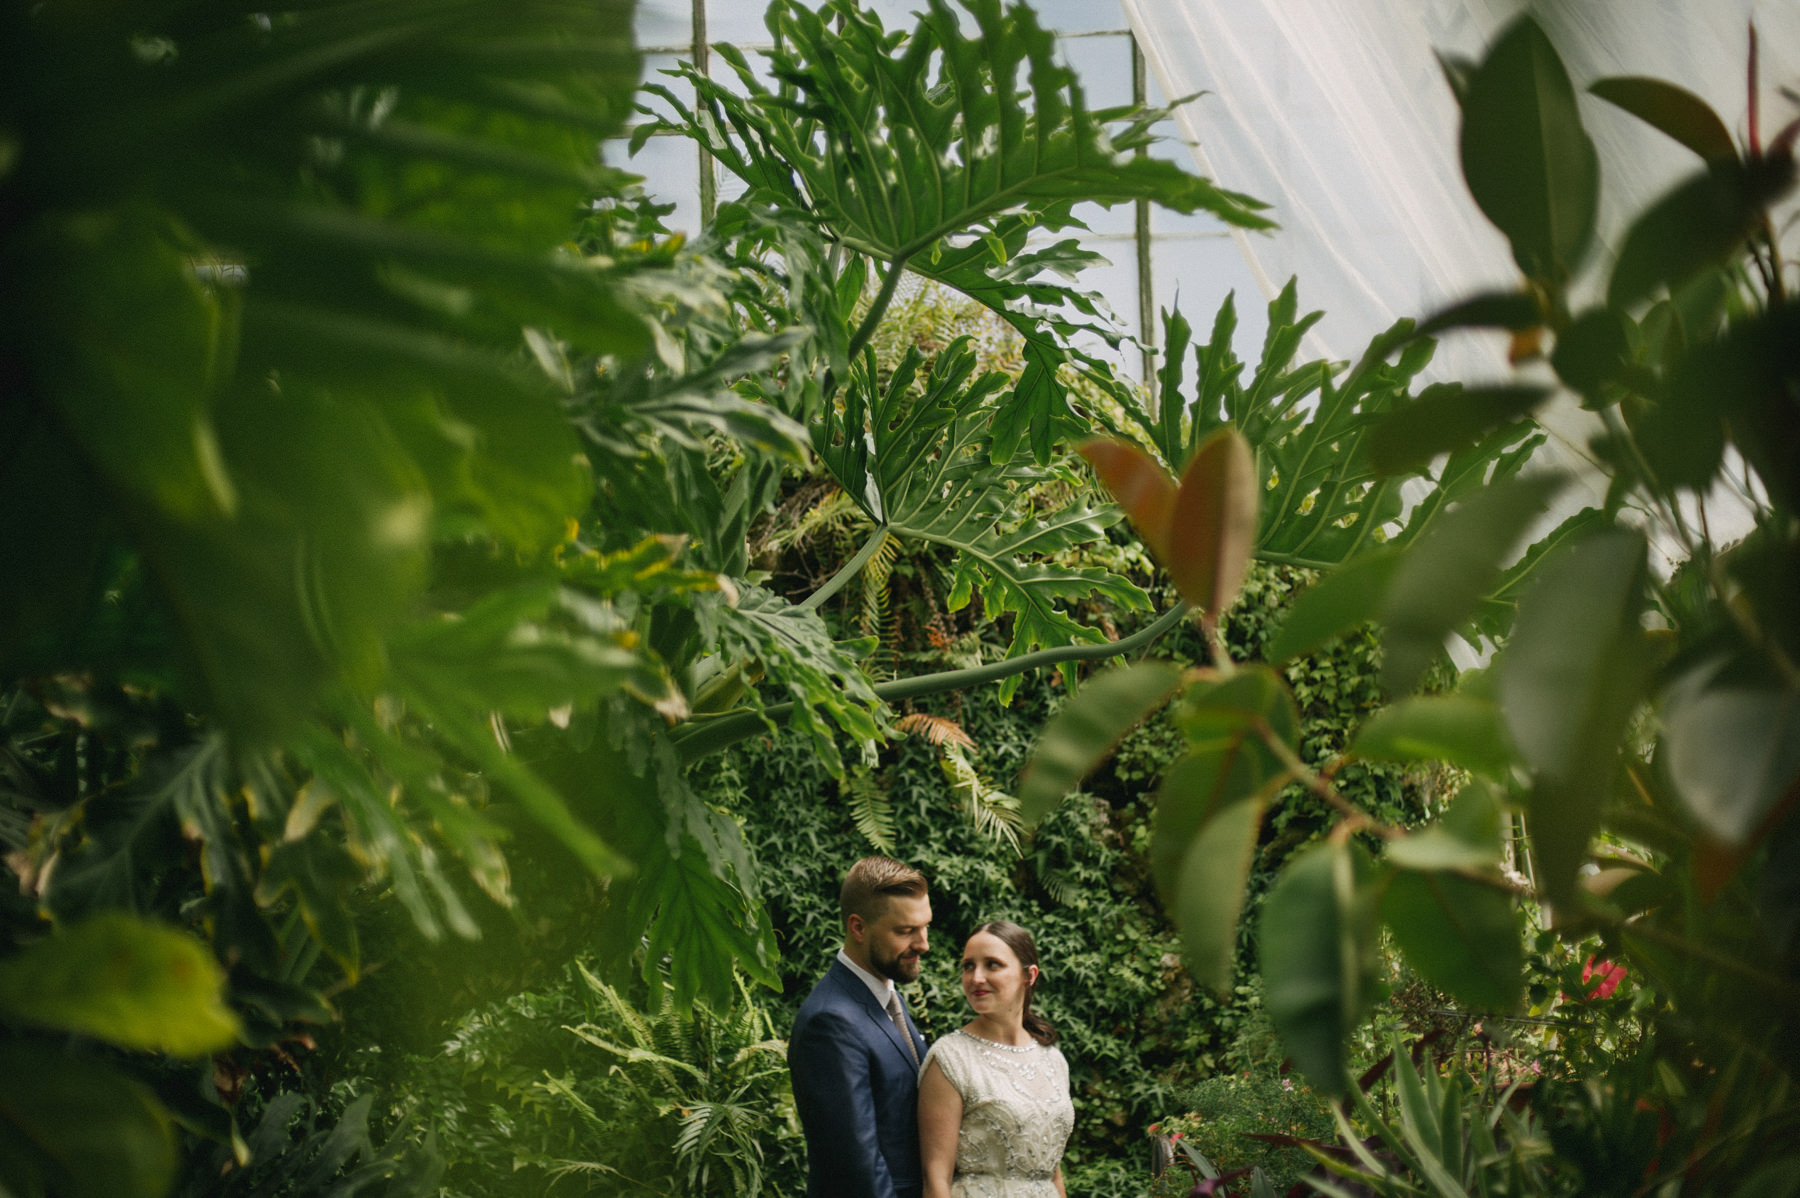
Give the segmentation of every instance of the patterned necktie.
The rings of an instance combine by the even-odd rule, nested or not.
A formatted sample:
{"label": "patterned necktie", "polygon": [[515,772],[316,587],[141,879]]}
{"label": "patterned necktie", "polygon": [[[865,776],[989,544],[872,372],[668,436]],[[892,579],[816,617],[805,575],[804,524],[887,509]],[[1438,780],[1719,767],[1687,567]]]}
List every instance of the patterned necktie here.
{"label": "patterned necktie", "polygon": [[903,1012],[902,998],[898,990],[894,989],[890,993],[886,1011],[899,1032],[911,1060],[917,1069],[919,1065],[919,1060],[914,1042]]}

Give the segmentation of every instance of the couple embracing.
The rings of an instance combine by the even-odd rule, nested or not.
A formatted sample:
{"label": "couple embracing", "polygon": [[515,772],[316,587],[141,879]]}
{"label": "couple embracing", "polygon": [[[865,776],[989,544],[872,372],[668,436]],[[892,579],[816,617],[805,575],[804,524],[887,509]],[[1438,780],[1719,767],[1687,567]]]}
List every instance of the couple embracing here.
{"label": "couple embracing", "polygon": [[886,857],[869,857],[852,866],[839,893],[845,940],[834,964],[800,1007],[789,1045],[789,1069],[809,1151],[809,1198],[1066,1198],[1059,1161],[1073,1122],[1066,1061],[1054,1046],[1055,1032],[1030,1006],[1039,971],[1035,946],[1025,929],[1003,920],[982,924],[961,950],[962,988],[975,1018],[929,1047],[914,1025],[896,983],[916,981],[932,918],[927,881],[918,871]]}

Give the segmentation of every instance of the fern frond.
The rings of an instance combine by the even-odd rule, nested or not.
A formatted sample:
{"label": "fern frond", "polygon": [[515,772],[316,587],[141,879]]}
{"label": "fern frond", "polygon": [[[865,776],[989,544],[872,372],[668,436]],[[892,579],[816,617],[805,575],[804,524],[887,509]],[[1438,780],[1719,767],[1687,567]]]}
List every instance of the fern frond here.
{"label": "fern frond", "polygon": [[1008,846],[1016,853],[1021,852],[1020,834],[1023,826],[1017,799],[987,782],[966,755],[962,746],[952,742],[942,746],[941,766],[951,786],[977,830]]}
{"label": "fern frond", "polygon": [[862,592],[862,602],[859,622],[864,635],[881,634],[883,643],[890,643],[889,628],[890,584],[894,564],[899,552],[899,538],[890,535],[881,540],[872,556],[863,568],[859,580]]}
{"label": "fern frond", "polygon": [[959,724],[947,718],[926,713],[913,712],[901,717],[894,724],[895,729],[902,733],[919,735],[931,745],[940,747],[946,744],[955,744],[967,748],[975,748],[975,742]]}
{"label": "fern frond", "polygon": [[822,531],[841,531],[861,515],[857,506],[841,488],[832,485],[816,502],[812,502],[796,516],[784,520],[779,512],[773,526],[767,531],[758,547],[759,551],[783,552],[808,541]]}
{"label": "fern frond", "polygon": [[849,773],[841,786],[841,794],[849,801],[852,818],[859,832],[879,851],[890,854],[894,852],[895,828],[892,807],[868,768],[858,768]]}

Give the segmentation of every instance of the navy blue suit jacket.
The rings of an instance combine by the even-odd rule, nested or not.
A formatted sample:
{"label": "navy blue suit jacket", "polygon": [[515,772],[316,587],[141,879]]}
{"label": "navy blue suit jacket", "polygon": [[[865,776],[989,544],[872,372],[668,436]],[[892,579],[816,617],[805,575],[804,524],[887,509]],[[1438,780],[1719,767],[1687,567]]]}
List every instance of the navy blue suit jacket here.
{"label": "navy blue suit jacket", "polygon": [[[787,1052],[796,1104],[808,1144],[810,1198],[908,1198],[922,1189],[917,1113],[918,1072],[896,1027],[861,979],[838,960],[814,988],[799,1010]],[[927,1045],[908,1016],[909,1030],[921,1062]]]}

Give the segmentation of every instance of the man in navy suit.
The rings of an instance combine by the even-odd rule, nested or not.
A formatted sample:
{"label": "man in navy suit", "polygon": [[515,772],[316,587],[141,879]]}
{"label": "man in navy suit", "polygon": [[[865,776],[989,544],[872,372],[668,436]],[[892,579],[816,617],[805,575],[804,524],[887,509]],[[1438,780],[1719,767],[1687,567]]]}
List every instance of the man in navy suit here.
{"label": "man in navy suit", "polygon": [[932,915],[925,878],[911,867],[883,856],[859,860],[847,874],[839,897],[846,938],[834,964],[801,1005],[789,1044],[788,1059],[795,1099],[809,1149],[809,1198],[918,1198],[923,1186],[917,1120],[918,1073],[927,1045],[908,1015],[896,983],[916,981]]}

